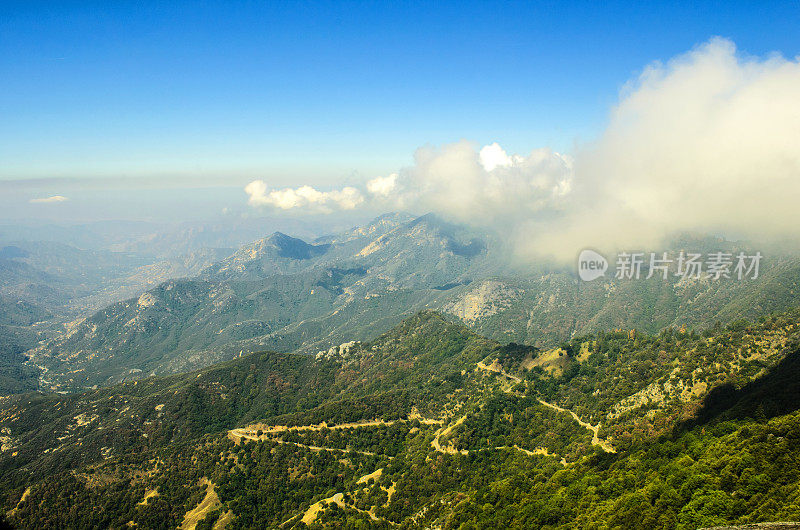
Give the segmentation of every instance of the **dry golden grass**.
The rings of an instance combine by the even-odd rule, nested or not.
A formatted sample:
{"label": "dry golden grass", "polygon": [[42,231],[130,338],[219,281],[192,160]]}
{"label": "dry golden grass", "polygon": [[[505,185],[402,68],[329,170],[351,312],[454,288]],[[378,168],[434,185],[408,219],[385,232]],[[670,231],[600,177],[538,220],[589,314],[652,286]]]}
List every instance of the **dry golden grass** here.
{"label": "dry golden grass", "polygon": [[181,525],[181,530],[194,530],[199,521],[205,518],[207,514],[215,508],[221,505],[219,498],[215,491],[215,485],[209,481],[206,477],[202,477],[201,484],[206,486],[206,495],[199,505],[185,514],[184,519]]}

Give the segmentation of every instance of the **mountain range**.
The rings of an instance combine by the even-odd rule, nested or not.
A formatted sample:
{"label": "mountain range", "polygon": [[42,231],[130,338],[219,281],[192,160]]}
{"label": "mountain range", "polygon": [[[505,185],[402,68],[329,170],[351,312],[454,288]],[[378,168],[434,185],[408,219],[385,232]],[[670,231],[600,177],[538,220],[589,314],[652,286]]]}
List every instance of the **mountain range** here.
{"label": "mountain range", "polygon": [[[623,327],[653,333],[670,326],[700,329],[742,318],[751,319],[800,304],[800,258],[792,255],[771,255],[762,263],[759,280],[659,278],[621,281],[612,277],[582,283],[568,266],[522,263],[509,252],[498,235],[446,222],[433,215],[414,217],[404,214],[387,214],[362,227],[307,242],[279,232],[249,244],[181,280],[169,280],[130,299],[119,301],[84,317],[52,328],[52,336],[27,352],[30,365],[41,371],[41,389],[72,391],[148,376],[184,372],[259,350],[318,352],[346,342],[369,340],[418,310],[433,309],[455,316],[476,331],[499,341],[549,347],[586,333]],[[748,245],[716,239],[684,236],[670,242],[672,250],[752,252]]]}
{"label": "mountain range", "polygon": [[[60,243],[18,241],[0,249],[0,497],[5,523],[17,527],[276,528],[576,528],[699,528],[725,524],[800,519],[800,414],[799,259],[791,254],[766,256],[756,280],[662,277],[633,280],[605,278],[583,283],[569,266],[518,261],[497,234],[447,222],[433,215],[386,214],[368,224],[331,235],[302,239],[278,232],[235,249],[206,248],[189,255],[156,256],[102,248],[83,250]],[[755,252],[747,243],[684,235],[669,242],[670,251]]]}

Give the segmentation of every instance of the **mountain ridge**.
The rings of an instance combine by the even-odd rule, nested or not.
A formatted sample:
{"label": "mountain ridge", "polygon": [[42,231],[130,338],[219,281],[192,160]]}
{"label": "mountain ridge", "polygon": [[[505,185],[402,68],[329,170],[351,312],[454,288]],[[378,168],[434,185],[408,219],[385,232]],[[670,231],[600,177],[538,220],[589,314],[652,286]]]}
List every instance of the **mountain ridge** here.
{"label": "mountain ridge", "polygon": [[[148,375],[186,371],[261,349],[315,353],[347,340],[368,340],[415,312],[431,307],[457,316],[481,334],[503,341],[548,347],[585,333],[620,327],[654,333],[668,326],[709,327],[717,320],[728,322],[747,316],[752,318],[800,303],[800,258],[776,256],[762,271],[758,281],[710,280],[685,281],[655,279],[632,281],[605,279],[581,284],[570,271],[561,270],[521,273],[502,264],[502,251],[490,235],[479,239],[474,232],[431,215],[411,219],[399,214],[380,217],[370,224],[312,244],[284,235],[273,235],[243,247],[196,278],[164,283],[139,297],[115,304],[74,325],[30,352],[30,364],[45,370],[41,387],[62,390],[75,390]],[[682,238],[676,244],[726,245],[725,250],[737,250],[737,243]],[[140,302],[163,300],[164,311]],[[281,245],[294,258],[279,256]]]}

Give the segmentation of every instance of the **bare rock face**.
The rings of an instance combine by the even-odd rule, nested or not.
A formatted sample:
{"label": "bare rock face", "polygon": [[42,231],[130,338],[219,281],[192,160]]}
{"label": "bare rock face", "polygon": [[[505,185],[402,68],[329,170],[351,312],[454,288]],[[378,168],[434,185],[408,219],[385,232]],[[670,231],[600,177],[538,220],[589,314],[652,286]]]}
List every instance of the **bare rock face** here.
{"label": "bare rock face", "polygon": [[492,280],[481,282],[478,287],[444,308],[449,313],[468,323],[473,323],[481,318],[496,314],[506,309],[511,300],[518,294],[517,290],[508,286],[501,282]]}

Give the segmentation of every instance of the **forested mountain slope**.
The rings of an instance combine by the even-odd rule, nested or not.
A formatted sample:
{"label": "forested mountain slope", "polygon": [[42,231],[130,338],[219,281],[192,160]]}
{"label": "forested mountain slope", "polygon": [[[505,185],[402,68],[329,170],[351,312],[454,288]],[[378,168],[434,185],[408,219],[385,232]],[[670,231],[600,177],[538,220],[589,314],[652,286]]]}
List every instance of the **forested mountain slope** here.
{"label": "forested mountain slope", "polygon": [[25,395],[2,401],[3,450],[0,457],[2,501],[10,522],[25,527],[136,525],[167,528],[199,522],[198,527],[431,527],[617,527],[694,528],[732,522],[800,519],[800,428],[797,373],[799,312],[791,311],[752,324],[743,322],[698,333],[672,328],[653,336],[626,330],[593,334],[547,350],[516,344],[499,345],[434,312],[421,312],[370,343],[347,343],[315,356],[260,352],[191,374],[141,380],[70,396]]}

